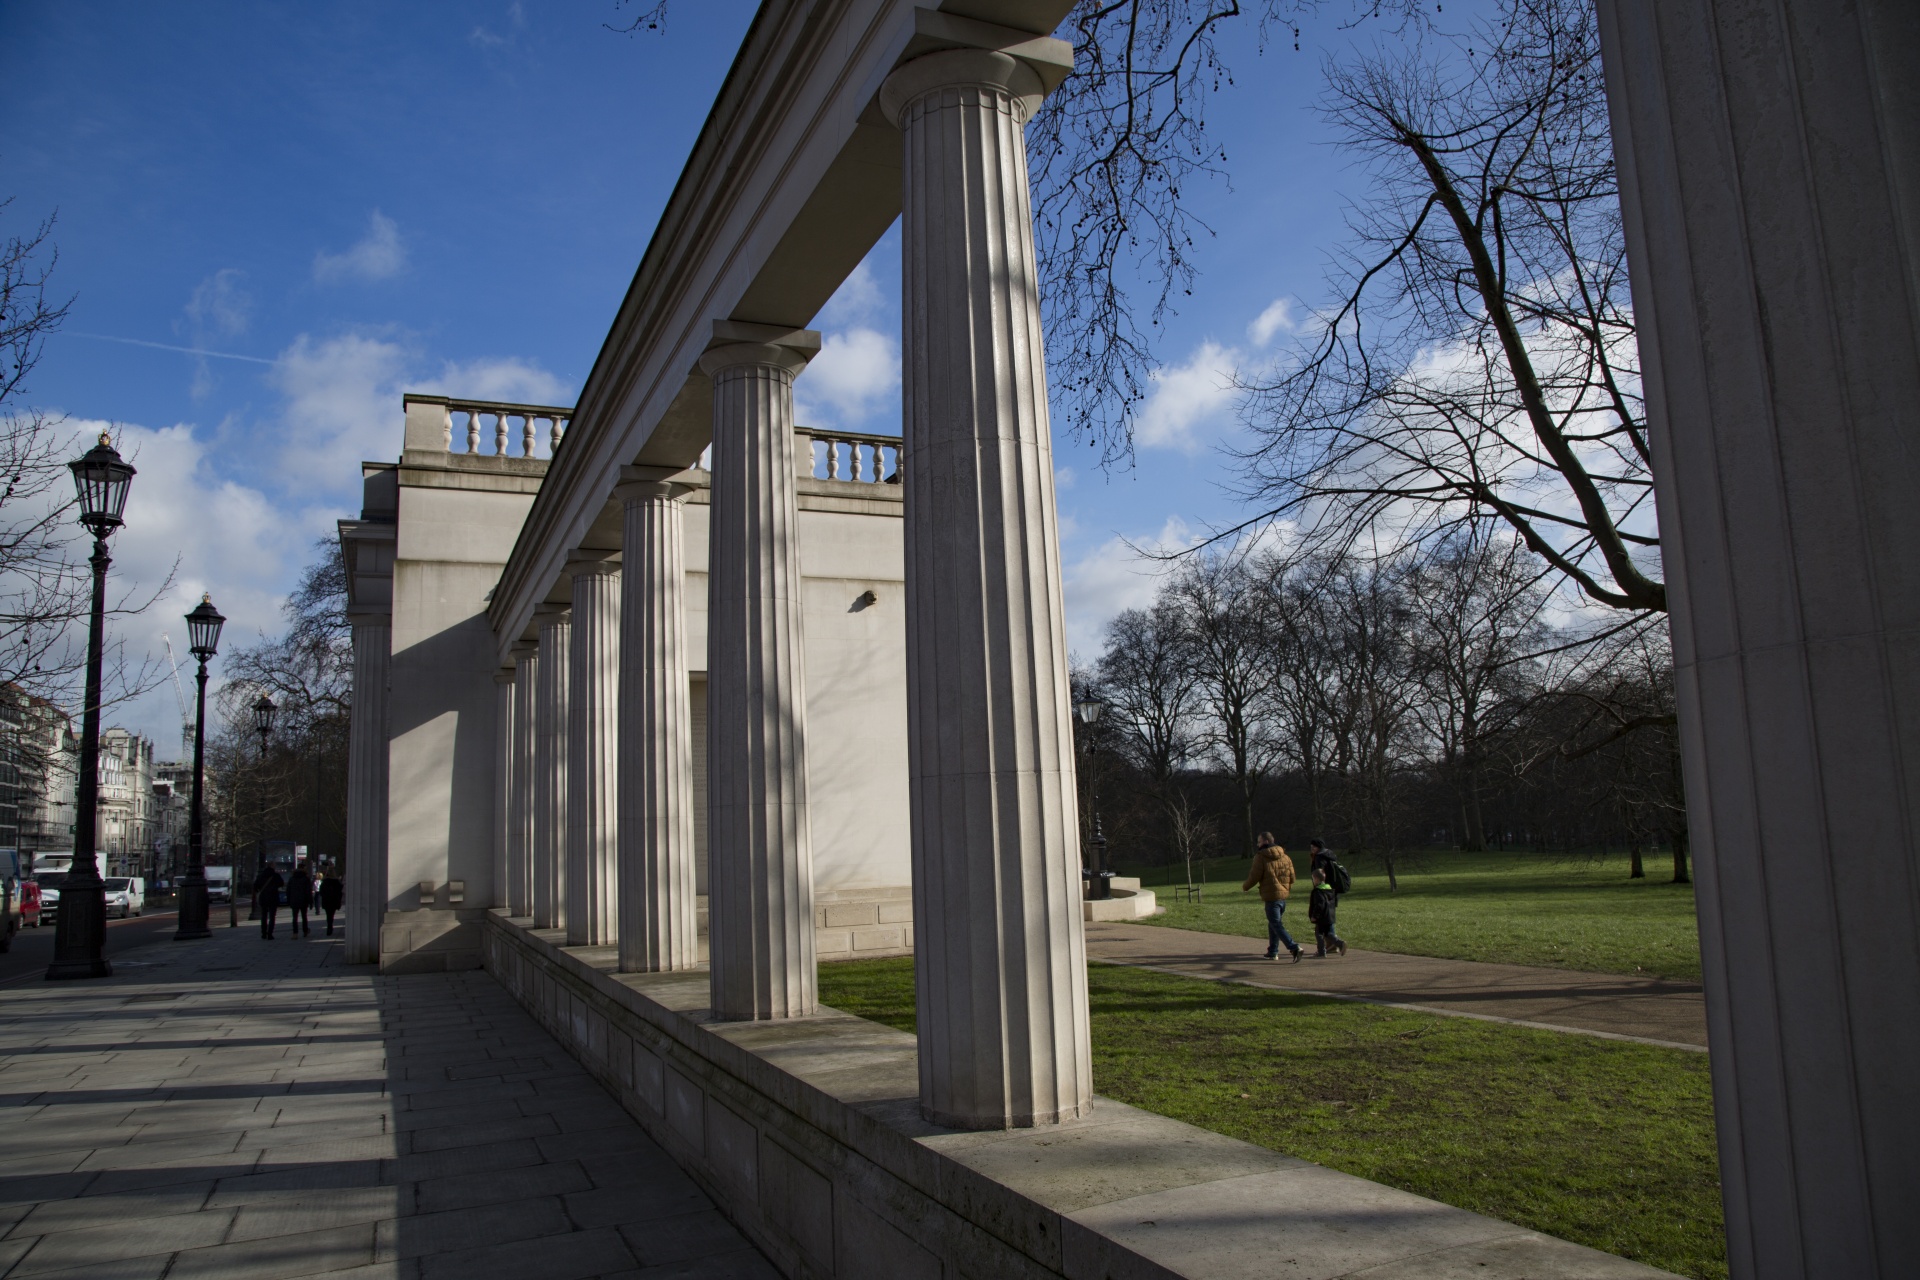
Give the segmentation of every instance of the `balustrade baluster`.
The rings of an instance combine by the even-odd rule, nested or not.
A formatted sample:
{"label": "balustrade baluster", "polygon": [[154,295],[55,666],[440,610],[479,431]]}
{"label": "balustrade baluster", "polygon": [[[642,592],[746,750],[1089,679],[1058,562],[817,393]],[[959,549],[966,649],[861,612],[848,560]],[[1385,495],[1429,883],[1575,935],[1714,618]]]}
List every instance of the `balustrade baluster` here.
{"label": "balustrade baluster", "polygon": [[480,413],[470,409],[467,413],[466,440],[466,451],[469,455],[478,454],[479,434]]}
{"label": "balustrade baluster", "polygon": [[530,459],[535,457],[536,447],[535,441],[536,433],[535,417],[528,415],[523,418],[522,447],[522,457]]}
{"label": "balustrade baluster", "polygon": [[557,455],[560,446],[564,435],[567,420],[556,416],[552,421],[552,425],[550,441],[550,448],[553,455]]}
{"label": "balustrade baluster", "polygon": [[850,443],[851,465],[851,479],[856,483],[864,481],[862,447],[858,441],[854,441]]}
{"label": "balustrade baluster", "polygon": [[829,471],[828,478],[837,480],[843,479],[840,452],[841,441],[834,439],[829,442]]}
{"label": "balustrade baluster", "polygon": [[443,411],[443,449],[451,453],[452,447],[452,424],[451,409],[446,407]]}
{"label": "balustrade baluster", "polygon": [[495,415],[496,428],[495,433],[495,455],[499,457],[505,457],[508,453],[509,415],[503,412]]}

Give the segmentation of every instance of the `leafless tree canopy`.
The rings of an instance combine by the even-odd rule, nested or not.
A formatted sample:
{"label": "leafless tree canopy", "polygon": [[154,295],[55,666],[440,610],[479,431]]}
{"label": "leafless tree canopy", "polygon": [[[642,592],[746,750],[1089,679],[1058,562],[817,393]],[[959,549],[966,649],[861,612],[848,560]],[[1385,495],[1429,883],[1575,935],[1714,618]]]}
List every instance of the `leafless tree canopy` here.
{"label": "leafless tree canopy", "polygon": [[1270,380],[1250,380],[1250,422],[1257,434],[1244,487],[1264,518],[1300,516],[1332,545],[1368,534],[1429,540],[1492,522],[1503,526],[1590,601],[1622,610],[1665,611],[1639,369],[1594,13],[1586,0],[1505,0],[1496,19],[1458,42],[1423,41],[1331,69],[1326,115],[1351,147],[1373,159],[1378,194],[1357,212],[1331,301],[1292,364]]}
{"label": "leafless tree canopy", "polygon": [[[31,405],[29,379],[42,355],[46,338],[60,328],[71,304],[50,289],[56,258],[52,218],[0,240],[0,682],[75,713],[80,701],[91,590],[85,535],[74,520],[75,500],[68,462],[86,447],[62,419]],[[112,619],[141,613],[166,585],[109,582],[109,648],[103,698],[108,703],[134,695],[152,684],[158,668],[143,657],[128,658],[110,636]],[[11,200],[0,203],[0,219],[11,216]]]}
{"label": "leafless tree canopy", "polygon": [[1294,842],[1316,834],[1396,878],[1406,859],[1425,849],[1666,844],[1674,851],[1676,878],[1686,879],[1686,826],[1671,719],[1671,669],[1662,627],[1625,628],[1598,640],[1585,630],[1554,626],[1546,612],[1554,571],[1509,534],[1462,530],[1427,547],[1409,546],[1391,555],[1343,556],[1296,544],[1287,554],[1197,555],[1168,576],[1153,607],[1118,617],[1085,683],[1107,703],[1112,761],[1100,767],[1109,830],[1129,833],[1115,855],[1130,862],[1183,861],[1209,815],[1243,848],[1258,829],[1290,830]]}

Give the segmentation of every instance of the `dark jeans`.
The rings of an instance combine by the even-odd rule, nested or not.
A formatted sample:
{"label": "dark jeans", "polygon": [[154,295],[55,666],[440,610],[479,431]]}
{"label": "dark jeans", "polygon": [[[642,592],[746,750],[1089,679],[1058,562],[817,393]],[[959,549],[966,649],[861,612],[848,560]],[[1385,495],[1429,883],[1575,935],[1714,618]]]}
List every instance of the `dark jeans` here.
{"label": "dark jeans", "polygon": [[261,927],[261,937],[269,939],[273,938],[278,907],[278,902],[263,895],[259,901],[258,909]]}
{"label": "dark jeans", "polygon": [[1268,958],[1276,958],[1283,944],[1289,954],[1300,950],[1285,928],[1283,917],[1288,903],[1284,900],[1264,902],[1269,933]]}
{"label": "dark jeans", "polygon": [[1317,954],[1323,957],[1330,946],[1337,947],[1346,945],[1336,934],[1334,914],[1330,912],[1325,919],[1314,922]]}
{"label": "dark jeans", "polygon": [[334,920],[337,909],[330,907],[325,908],[326,920],[326,936],[332,936],[334,928]]}
{"label": "dark jeans", "polygon": [[295,933],[305,933],[310,934],[309,909],[308,905],[293,905],[289,907],[290,927]]}

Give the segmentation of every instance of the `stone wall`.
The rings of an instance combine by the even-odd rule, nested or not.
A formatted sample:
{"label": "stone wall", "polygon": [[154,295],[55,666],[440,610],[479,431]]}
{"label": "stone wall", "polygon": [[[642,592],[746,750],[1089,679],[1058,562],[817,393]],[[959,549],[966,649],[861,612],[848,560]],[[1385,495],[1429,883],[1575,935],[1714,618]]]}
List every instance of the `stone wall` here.
{"label": "stone wall", "polygon": [[622,1104],[786,1276],[876,1280],[1018,1280],[1064,1276],[1082,1280],[1240,1279],[1283,1271],[1297,1280],[1361,1275],[1390,1280],[1473,1276],[1478,1280],[1651,1280],[1660,1272],[1099,1098],[1089,1119],[1009,1132],[965,1132],[935,1127],[920,1118],[915,1037],[834,1011],[783,1021],[713,1022],[706,973],[617,974],[614,948],[565,948],[561,931],[536,931],[489,911],[482,925],[484,965]]}

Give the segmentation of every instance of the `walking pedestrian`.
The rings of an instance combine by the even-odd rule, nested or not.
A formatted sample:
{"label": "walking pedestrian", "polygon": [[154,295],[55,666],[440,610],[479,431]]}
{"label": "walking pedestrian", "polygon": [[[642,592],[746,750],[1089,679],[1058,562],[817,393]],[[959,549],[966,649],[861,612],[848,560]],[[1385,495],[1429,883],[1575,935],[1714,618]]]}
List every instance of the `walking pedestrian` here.
{"label": "walking pedestrian", "polygon": [[264,863],[253,885],[253,891],[260,921],[262,939],[274,940],[277,911],[280,905],[280,895],[286,881],[271,863]]}
{"label": "walking pedestrian", "polygon": [[341,907],[343,900],[343,886],[339,873],[327,873],[318,886],[318,900],[320,907],[326,913],[326,936],[333,936],[335,915]]}
{"label": "walking pedestrian", "polygon": [[1304,951],[1290,936],[1284,924],[1284,914],[1295,875],[1294,867],[1284,848],[1275,843],[1270,832],[1261,832],[1251,870],[1242,887],[1243,892],[1259,887],[1268,925],[1268,946],[1265,959],[1277,960],[1280,947],[1284,945],[1296,963],[1303,959]]}
{"label": "walking pedestrian", "polygon": [[289,909],[291,931],[297,935],[311,936],[309,913],[313,901],[314,887],[311,875],[305,863],[300,863],[292,873],[287,883],[287,901]]}
{"label": "walking pedestrian", "polygon": [[1309,917],[1315,928],[1316,948],[1315,958],[1326,958],[1330,948],[1340,955],[1346,954],[1347,944],[1335,933],[1335,920],[1338,896],[1324,870],[1316,867],[1312,872],[1312,887],[1309,904]]}

